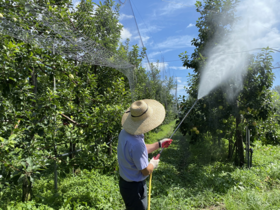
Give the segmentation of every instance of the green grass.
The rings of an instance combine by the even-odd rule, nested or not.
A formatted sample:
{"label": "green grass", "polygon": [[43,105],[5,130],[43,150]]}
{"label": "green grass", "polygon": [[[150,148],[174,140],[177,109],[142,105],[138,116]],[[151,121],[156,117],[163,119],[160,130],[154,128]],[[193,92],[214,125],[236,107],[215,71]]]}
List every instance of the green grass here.
{"label": "green grass", "polygon": [[[190,145],[187,138],[182,136],[178,131],[173,138],[173,142],[170,147],[162,152],[159,168],[153,172],[151,210],[182,210],[203,209],[220,210],[224,209],[233,210],[241,210],[245,209],[260,210],[272,210],[280,209],[280,146],[264,146],[259,142],[255,142],[253,158],[253,166],[251,169],[235,167],[232,162],[226,160],[227,142],[222,140],[220,147],[207,139],[195,145]],[[71,175],[59,179],[59,189],[56,193],[53,189],[53,174],[36,181],[34,187],[34,201],[23,204],[19,202],[21,191],[20,186],[15,189],[11,189],[0,193],[0,208],[5,209],[105,209],[112,209],[121,210],[125,208],[119,192],[118,185],[118,176],[115,171],[104,176],[96,171],[87,172],[86,170],[75,176]],[[149,135],[149,141],[153,142],[168,136],[175,123],[163,126],[158,133],[153,133]]]}
{"label": "green grass", "polygon": [[33,201],[25,204],[20,202],[21,191],[19,187],[15,190],[6,193],[6,195],[1,197],[0,204],[0,209],[49,209],[47,210],[56,209],[70,210],[75,209],[101,209],[105,210],[116,209],[124,209],[124,205],[119,192],[117,172],[107,175],[103,175],[95,171],[90,171],[85,170],[75,176],[70,174],[66,177],[58,180],[58,191],[54,190],[53,175],[48,176],[36,181],[33,190],[34,197]]}
{"label": "green grass", "polygon": [[172,133],[176,123],[176,119],[168,124],[162,125],[158,128],[157,127],[157,132],[155,132],[151,131],[146,134],[145,135],[145,142],[149,144],[160,140],[164,138],[169,138]]}
{"label": "green grass", "polygon": [[234,167],[232,162],[226,161],[222,161],[226,159],[226,142],[222,143],[220,148],[209,141],[202,142],[196,145],[189,145],[185,138],[178,132],[173,139],[175,140],[171,146],[163,152],[158,170],[154,172],[152,185],[153,192],[152,196],[151,209],[228,209],[232,210],[255,209],[280,209],[280,168],[279,164],[280,156],[280,146],[262,146],[260,142],[256,142],[254,149],[253,160],[253,166],[251,169]]}

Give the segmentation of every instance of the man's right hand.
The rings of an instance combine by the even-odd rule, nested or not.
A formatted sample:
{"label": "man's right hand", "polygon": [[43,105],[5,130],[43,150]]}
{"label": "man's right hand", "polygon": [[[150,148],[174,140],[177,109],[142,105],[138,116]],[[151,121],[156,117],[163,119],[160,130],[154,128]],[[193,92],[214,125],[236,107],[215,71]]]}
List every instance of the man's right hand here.
{"label": "man's right hand", "polygon": [[156,159],[152,158],[149,163],[149,164],[145,169],[141,170],[141,173],[145,176],[146,176],[150,175],[153,171],[153,170],[157,168],[160,160],[158,159]]}
{"label": "man's right hand", "polygon": [[158,166],[160,160],[158,159],[156,159],[158,160],[154,159],[154,156],[150,161],[150,162],[153,166],[155,170]]}

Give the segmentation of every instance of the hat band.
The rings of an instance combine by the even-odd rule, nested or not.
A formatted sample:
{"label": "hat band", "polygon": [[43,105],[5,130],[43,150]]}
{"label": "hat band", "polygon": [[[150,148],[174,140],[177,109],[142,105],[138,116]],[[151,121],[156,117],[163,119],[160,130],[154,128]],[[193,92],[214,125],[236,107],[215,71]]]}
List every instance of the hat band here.
{"label": "hat band", "polygon": [[148,105],[146,111],[141,114],[142,115],[137,116],[131,115],[131,117],[140,117],[144,115],[148,110],[149,106],[148,108]]}
{"label": "hat band", "polygon": [[[144,115],[148,110],[149,107],[147,107],[146,111],[144,111],[141,115],[137,116],[131,115],[131,117],[140,117]],[[127,113],[132,112],[130,110],[125,113]]]}

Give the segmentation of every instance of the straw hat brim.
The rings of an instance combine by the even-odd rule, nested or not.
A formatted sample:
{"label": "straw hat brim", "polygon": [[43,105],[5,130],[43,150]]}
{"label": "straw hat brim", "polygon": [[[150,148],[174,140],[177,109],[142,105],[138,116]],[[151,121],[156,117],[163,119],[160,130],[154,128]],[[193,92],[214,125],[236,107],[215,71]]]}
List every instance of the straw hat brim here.
{"label": "straw hat brim", "polygon": [[145,119],[136,121],[132,119],[134,117],[131,117],[131,113],[129,112],[130,108],[125,113],[122,118],[122,125],[125,131],[133,135],[138,135],[146,133],[152,130],[160,125],[164,120],[166,115],[164,106],[162,104],[155,100],[149,99],[144,99],[143,101],[147,104],[149,108],[149,113],[151,110],[151,114],[146,118]]}

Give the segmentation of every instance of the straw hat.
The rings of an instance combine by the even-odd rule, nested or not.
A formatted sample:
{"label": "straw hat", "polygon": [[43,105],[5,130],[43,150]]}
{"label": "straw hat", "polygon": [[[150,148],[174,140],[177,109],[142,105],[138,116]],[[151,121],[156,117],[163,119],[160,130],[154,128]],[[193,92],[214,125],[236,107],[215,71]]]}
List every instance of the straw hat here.
{"label": "straw hat", "polygon": [[125,131],[129,133],[129,134],[136,135],[143,134],[159,126],[163,121],[165,117],[165,109],[163,105],[157,101],[155,100],[149,99],[145,99],[143,100],[135,101],[135,102],[131,104],[131,106],[125,113],[122,118],[122,125]]}

